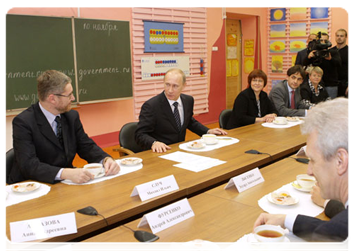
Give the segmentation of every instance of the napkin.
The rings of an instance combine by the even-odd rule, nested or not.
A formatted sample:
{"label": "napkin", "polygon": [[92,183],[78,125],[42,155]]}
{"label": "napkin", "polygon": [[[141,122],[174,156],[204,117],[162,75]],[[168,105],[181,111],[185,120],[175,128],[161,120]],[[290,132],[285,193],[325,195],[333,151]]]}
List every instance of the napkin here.
{"label": "napkin", "polygon": [[229,137],[217,136],[218,142],[215,144],[209,145],[205,145],[205,147],[200,149],[193,149],[188,147],[191,143],[197,141],[203,143],[203,141],[202,139],[190,141],[190,142],[183,143],[179,145],[179,148],[186,151],[197,152],[202,152],[209,151],[224,147],[225,146],[231,145],[239,142],[239,140],[235,138]]}
{"label": "napkin", "polygon": [[[246,251],[253,251],[253,250],[248,244],[248,238],[254,233],[250,233],[243,236],[234,243],[229,246],[226,248],[222,249],[222,251],[241,251],[239,250]],[[308,244],[308,242],[298,237],[292,233],[288,233],[290,234],[286,234],[285,237],[289,238],[291,245],[290,243],[290,248],[293,248],[303,246]]]}
{"label": "napkin", "polygon": [[120,160],[116,160],[121,169],[119,173],[115,175],[105,176],[88,181],[90,182],[79,184],[75,183],[70,180],[66,180],[60,181],[63,183],[69,185],[87,185],[96,183],[100,182],[121,176],[129,173],[134,172],[140,169],[142,169],[143,165],[141,163],[137,165],[131,166],[127,166],[120,164]]}
{"label": "napkin", "polygon": [[310,193],[306,192],[302,192],[297,190],[289,183],[276,190],[277,191],[287,191],[291,196],[299,198],[299,202],[297,204],[288,206],[282,205],[278,205],[270,202],[267,197],[269,194],[265,195],[258,201],[258,205],[265,211],[272,214],[300,214],[309,216],[314,217],[318,215],[324,211],[324,208],[318,206],[312,202]]}
{"label": "napkin", "polygon": [[6,207],[9,206],[23,202],[29,200],[33,199],[46,195],[51,189],[51,187],[47,185],[40,183],[40,187],[37,189],[33,191],[25,193],[19,193],[12,191],[11,187],[13,186],[11,185],[6,186]]}
{"label": "napkin", "polygon": [[301,120],[297,122],[288,122],[288,123],[284,125],[280,125],[272,123],[262,123],[262,126],[270,128],[289,128],[300,124],[304,122]]}

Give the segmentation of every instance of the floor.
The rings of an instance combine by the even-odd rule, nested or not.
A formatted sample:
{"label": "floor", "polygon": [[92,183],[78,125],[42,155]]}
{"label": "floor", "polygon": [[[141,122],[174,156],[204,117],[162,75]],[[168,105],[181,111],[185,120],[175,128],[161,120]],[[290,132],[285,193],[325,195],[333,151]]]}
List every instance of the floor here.
{"label": "floor", "polygon": [[[113,145],[115,146],[106,147],[102,149],[114,158],[118,158],[121,157],[119,152],[113,150],[120,147],[119,145]],[[82,159],[77,155],[76,156],[73,162],[73,166],[80,167],[81,167],[86,164],[88,162]],[[187,129],[185,141],[186,140],[187,141],[197,138],[195,137],[199,137],[197,135],[188,130]],[[219,127],[219,125],[218,123],[215,123],[206,125],[208,128],[214,128]]]}

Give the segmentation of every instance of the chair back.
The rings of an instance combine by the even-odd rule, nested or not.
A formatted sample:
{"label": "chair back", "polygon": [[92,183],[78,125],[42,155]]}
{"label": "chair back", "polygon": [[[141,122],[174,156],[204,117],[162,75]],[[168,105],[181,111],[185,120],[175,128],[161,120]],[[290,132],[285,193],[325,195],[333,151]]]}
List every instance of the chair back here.
{"label": "chair back", "polygon": [[232,109],[225,109],[222,111],[221,112],[219,116],[219,124],[220,128],[225,129],[229,119],[232,113]]}
{"label": "chair back", "polygon": [[14,160],[14,151],[12,147],[11,149],[6,152],[6,183],[10,184],[9,183],[8,179],[12,168]]}
{"label": "chair back", "polygon": [[143,151],[143,149],[136,143],[135,138],[135,132],[137,128],[138,122],[130,122],[122,126],[119,135],[119,142],[121,147],[128,149],[135,153],[137,153]]}

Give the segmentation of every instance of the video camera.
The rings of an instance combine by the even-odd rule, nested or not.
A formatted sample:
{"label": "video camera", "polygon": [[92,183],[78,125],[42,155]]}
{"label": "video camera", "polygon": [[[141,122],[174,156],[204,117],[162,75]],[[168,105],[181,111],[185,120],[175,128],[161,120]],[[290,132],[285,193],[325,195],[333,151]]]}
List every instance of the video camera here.
{"label": "video camera", "polygon": [[325,43],[321,43],[320,38],[321,40],[321,32],[318,32],[317,37],[317,39],[315,39],[309,42],[307,48],[307,56],[311,51],[316,50],[314,53],[315,57],[313,59],[313,65],[320,64],[323,58],[325,58],[329,56],[329,47],[333,46],[332,45],[330,41],[326,41]]}

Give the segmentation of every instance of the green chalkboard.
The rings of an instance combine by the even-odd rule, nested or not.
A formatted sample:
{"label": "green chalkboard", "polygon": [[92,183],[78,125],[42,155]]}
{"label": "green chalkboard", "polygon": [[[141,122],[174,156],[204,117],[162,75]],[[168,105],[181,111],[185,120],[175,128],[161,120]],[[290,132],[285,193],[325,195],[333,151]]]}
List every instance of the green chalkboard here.
{"label": "green chalkboard", "polygon": [[91,20],[92,19],[75,19],[76,54],[77,58],[78,85],[79,87],[79,102],[110,99],[128,97],[132,96],[132,84],[131,62],[130,39],[130,33],[129,22],[125,21]]}
{"label": "green chalkboard", "polygon": [[37,77],[44,71],[50,69],[59,70],[71,77],[77,103],[86,103],[110,100],[121,98],[132,97],[132,82],[129,22],[125,21],[98,20],[75,18],[67,18],[17,15],[7,15],[6,20],[6,110],[26,108],[37,101]]}
{"label": "green chalkboard", "polygon": [[38,101],[37,100],[37,77],[44,71],[50,69],[60,70],[72,78],[74,86],[75,84],[73,42],[71,18],[65,18],[46,17],[36,16],[7,15],[6,18],[6,110],[12,109],[25,108]]}

